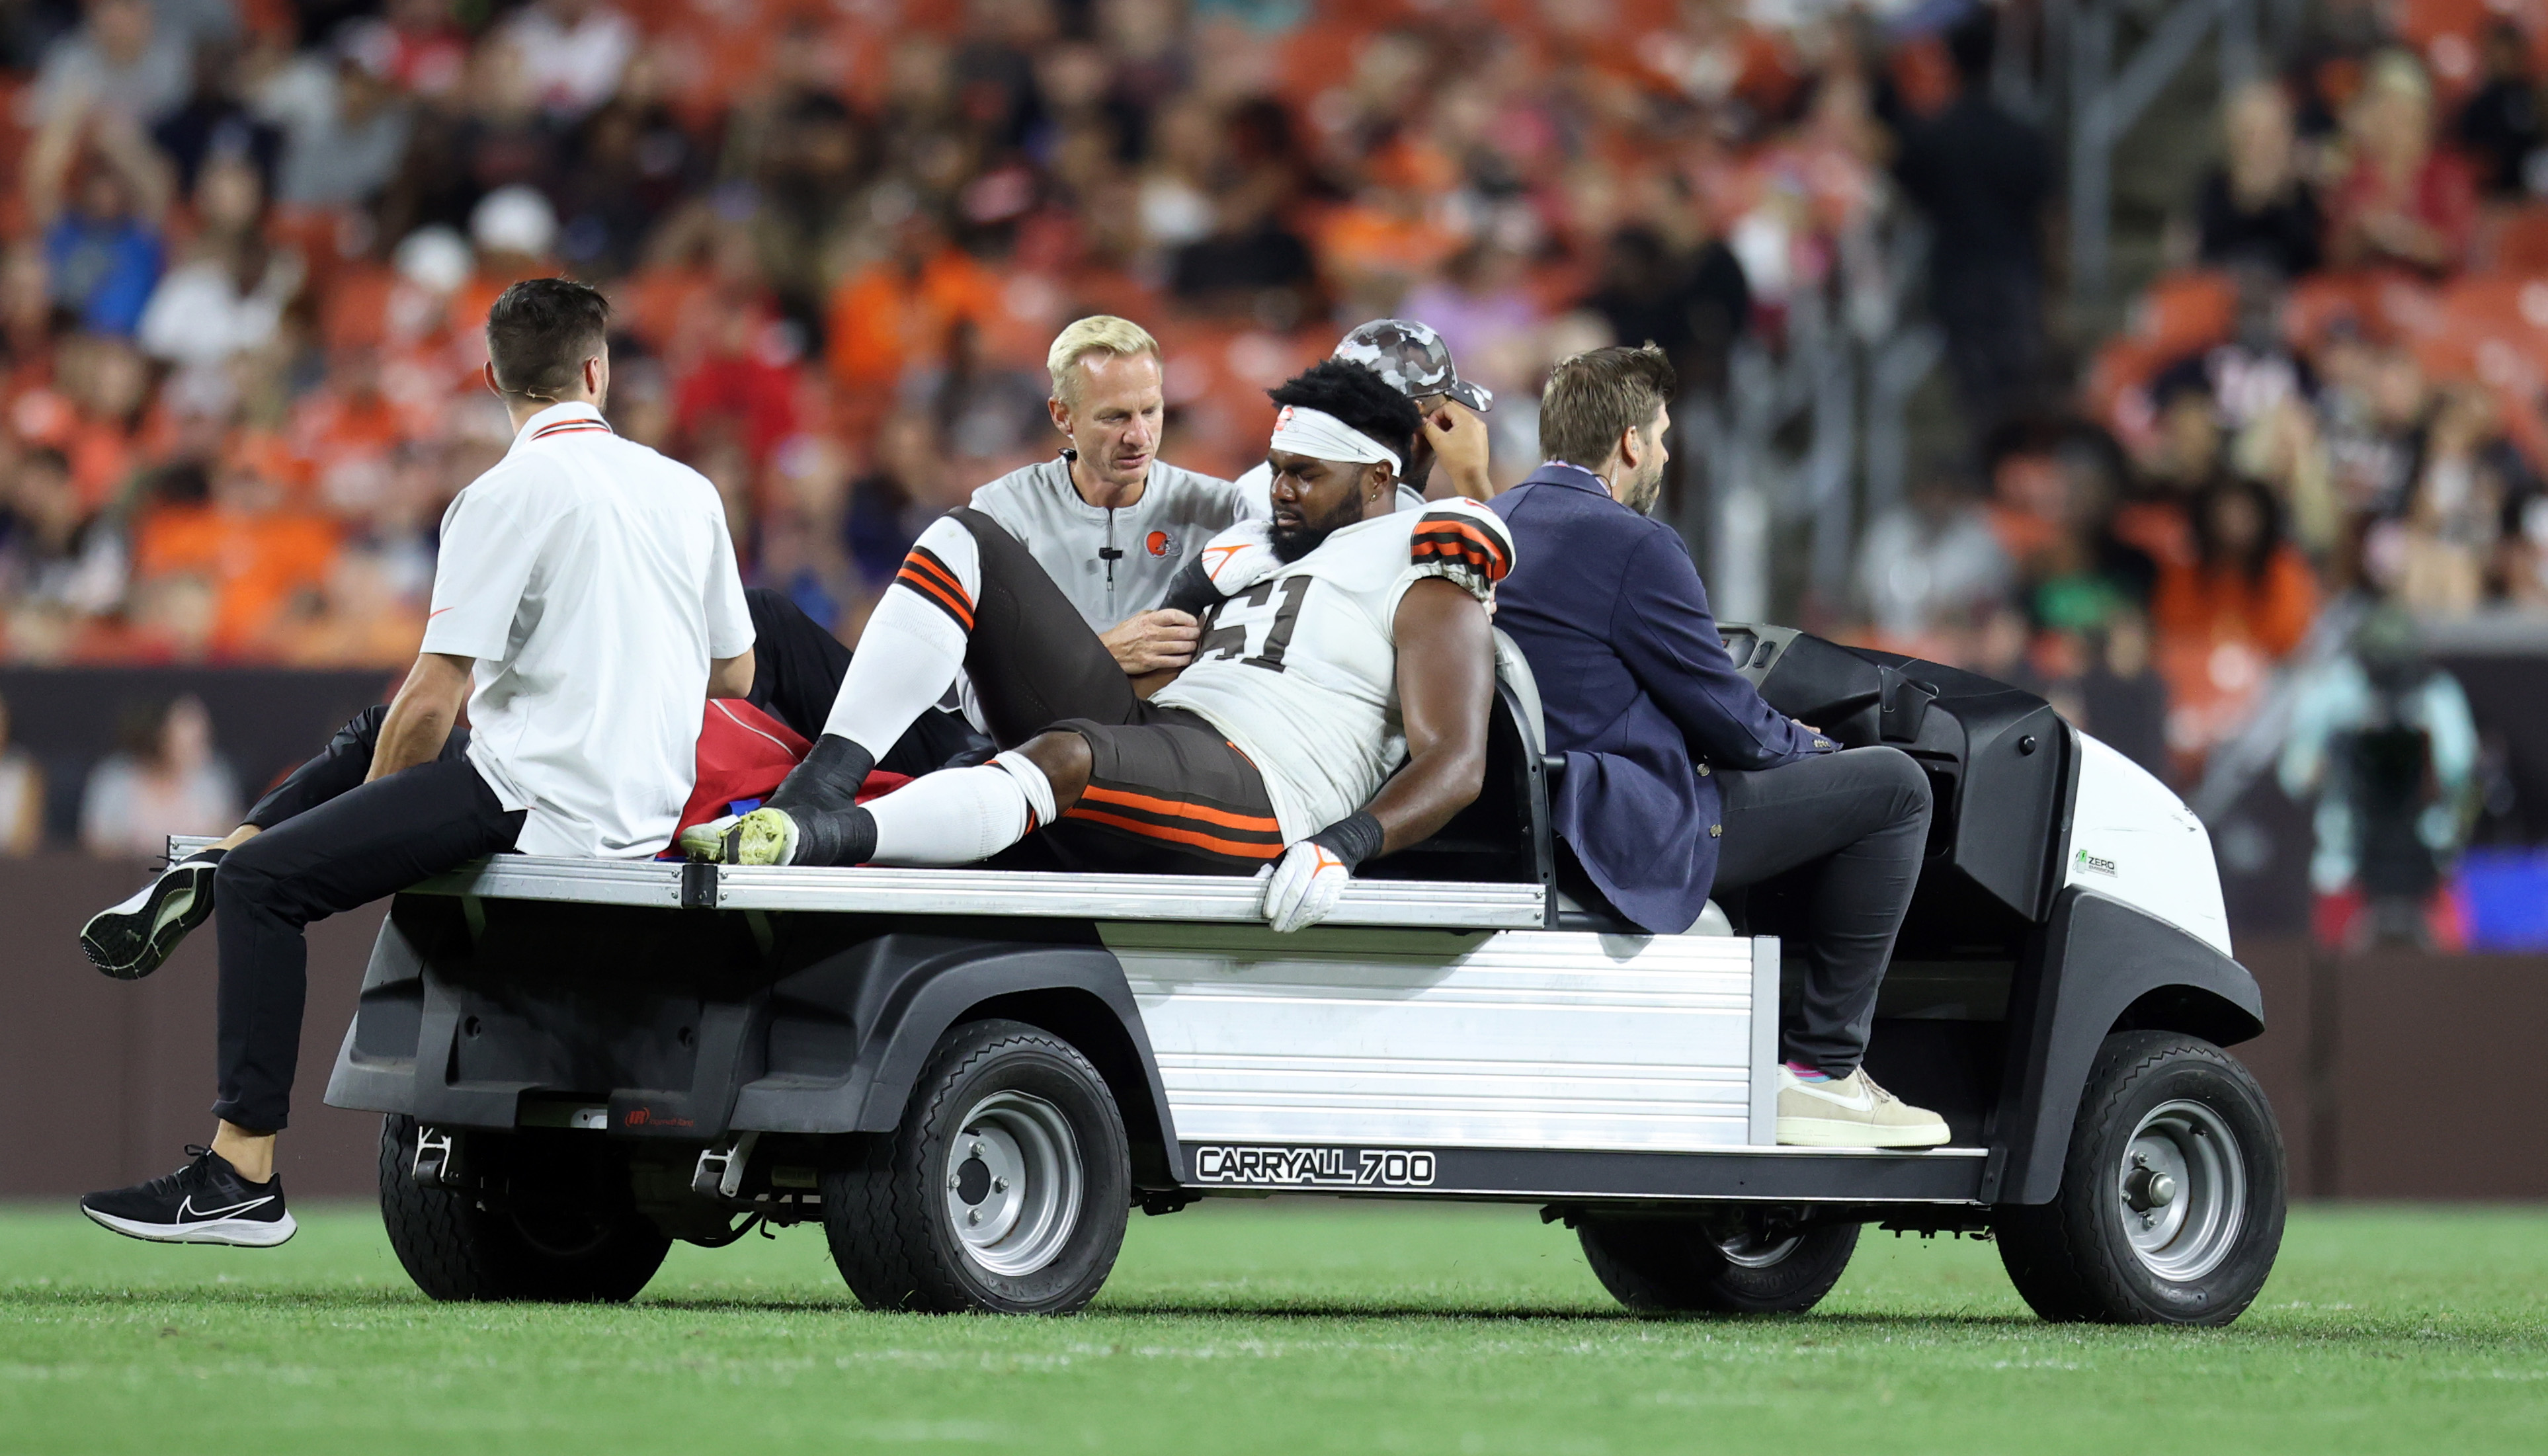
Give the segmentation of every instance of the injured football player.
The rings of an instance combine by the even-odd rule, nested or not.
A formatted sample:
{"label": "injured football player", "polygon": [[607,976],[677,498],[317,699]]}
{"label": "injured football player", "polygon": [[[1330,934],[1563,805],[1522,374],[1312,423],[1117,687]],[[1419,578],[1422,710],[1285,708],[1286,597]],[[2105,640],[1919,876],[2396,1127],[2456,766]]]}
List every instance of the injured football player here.
{"label": "injured football player", "polygon": [[[1329,359],[1270,393],[1279,410],[1270,444],[1272,518],[1244,521],[1214,538],[1170,596],[1202,606],[1202,637],[1193,663],[1159,683],[1130,680],[1022,545],[983,514],[960,508],[927,528],[870,619],[820,741],[764,807],[684,834],[691,855],[735,864],[953,865],[977,862],[1039,831],[1071,868],[1268,875],[1264,912],[1275,930],[1297,930],[1325,916],[1362,861],[1423,841],[1477,796],[1483,780],[1495,681],[1489,603],[1514,553],[1502,519],[1466,500],[1398,512],[1396,485],[1421,421],[1407,398],[1364,366]],[[985,727],[1004,750],[983,766],[940,771],[861,807],[855,794],[878,756],[961,675],[969,676]]]}

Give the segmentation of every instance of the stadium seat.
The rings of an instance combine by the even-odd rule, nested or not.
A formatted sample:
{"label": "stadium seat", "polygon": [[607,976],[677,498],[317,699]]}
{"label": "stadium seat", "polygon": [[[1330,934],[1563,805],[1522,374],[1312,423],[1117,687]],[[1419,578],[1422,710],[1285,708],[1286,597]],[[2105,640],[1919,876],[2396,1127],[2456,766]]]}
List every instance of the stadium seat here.
{"label": "stadium seat", "polygon": [[2492,272],[2548,275],[2548,205],[2530,205],[2507,215],[2494,228],[2488,253]]}
{"label": "stadium seat", "polygon": [[2237,305],[2237,286],[2228,274],[2210,270],[2178,270],[2156,278],[2134,308],[2131,330],[2133,336],[2160,360],[2181,357],[2228,339],[2234,328]]}

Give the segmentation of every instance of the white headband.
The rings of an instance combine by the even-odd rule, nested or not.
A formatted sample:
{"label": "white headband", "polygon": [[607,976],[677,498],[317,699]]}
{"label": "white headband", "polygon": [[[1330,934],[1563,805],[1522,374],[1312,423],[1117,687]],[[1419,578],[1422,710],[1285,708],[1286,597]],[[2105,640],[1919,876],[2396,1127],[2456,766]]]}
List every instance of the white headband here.
{"label": "white headband", "polygon": [[1311,408],[1285,405],[1279,412],[1269,447],[1325,460],[1364,463],[1388,462],[1399,475],[1405,473],[1401,455],[1332,415]]}

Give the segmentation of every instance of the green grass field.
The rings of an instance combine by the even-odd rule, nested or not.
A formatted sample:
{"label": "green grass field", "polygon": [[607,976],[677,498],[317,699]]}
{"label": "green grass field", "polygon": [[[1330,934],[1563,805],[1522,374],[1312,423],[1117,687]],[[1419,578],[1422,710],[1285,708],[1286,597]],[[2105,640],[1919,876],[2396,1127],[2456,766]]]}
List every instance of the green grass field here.
{"label": "green grass field", "polygon": [[281,1251],[158,1247],[121,1240],[57,1209],[0,1211],[0,1452],[604,1452],[921,1451],[1638,1453],[1682,1450],[1839,1453],[2548,1451],[2548,1210],[2320,1210],[2295,1214],[2279,1270],[2255,1309],[2225,1332],[2047,1327],[2022,1309],[1986,1244],[1870,1234],[1836,1294],[1811,1317],[1743,1322],[1658,1322],[1624,1317],[1595,1284],[1569,1234],[1526,1209],[1215,1203],[1166,1219],[1135,1218],[1123,1261],[1091,1314],[1057,1320],[871,1316],[852,1304],[810,1228],[712,1252],[680,1246],[650,1290],[626,1309],[434,1306],[408,1284],[368,1208],[318,1211]]}

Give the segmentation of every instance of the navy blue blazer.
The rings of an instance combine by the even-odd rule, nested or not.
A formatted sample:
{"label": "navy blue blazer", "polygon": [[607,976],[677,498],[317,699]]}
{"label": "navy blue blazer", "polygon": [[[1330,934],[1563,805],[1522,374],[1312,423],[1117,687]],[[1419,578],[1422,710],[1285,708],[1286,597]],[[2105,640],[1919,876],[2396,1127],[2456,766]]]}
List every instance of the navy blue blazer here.
{"label": "navy blue blazer", "polygon": [[1713,884],[1721,831],[1720,795],[1710,768],[1762,771],[1836,747],[1773,709],[1735,669],[1722,643],[1694,566],[1678,532],[1613,500],[1595,475],[1553,462],[1490,502],[1514,536],[1516,567],[1497,586],[1495,622],[1523,649],[1542,694],[1550,750],[1568,763],[1553,802],[1554,827],[1610,903],[1650,933],[1679,933],[1697,920]]}

